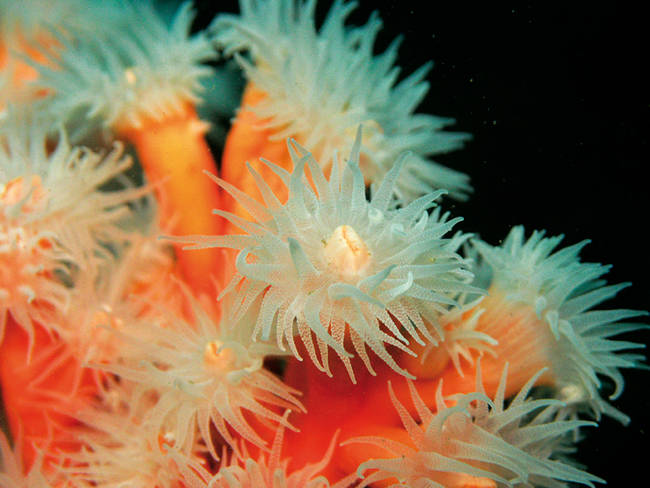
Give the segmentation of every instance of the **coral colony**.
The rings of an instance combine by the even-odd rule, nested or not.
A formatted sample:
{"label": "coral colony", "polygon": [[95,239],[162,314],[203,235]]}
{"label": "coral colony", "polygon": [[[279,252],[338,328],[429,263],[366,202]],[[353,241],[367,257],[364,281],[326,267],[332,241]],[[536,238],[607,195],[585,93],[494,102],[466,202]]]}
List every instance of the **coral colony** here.
{"label": "coral colony", "polygon": [[[609,403],[624,390],[621,369],[642,367],[641,344],[615,339],[619,334],[643,328],[640,311],[601,308],[626,285],[605,283],[608,266],[580,261],[585,242],[564,246],[560,237],[514,227],[497,246],[460,229],[461,218],[445,210],[454,199],[468,199],[472,190],[467,175],[435,163],[435,155],[460,148],[469,135],[447,130],[454,120],[415,112],[426,91],[428,66],[399,77],[397,41],[378,55],[373,43],[382,23],[375,14],[361,27],[347,23],[355,4],[336,0],[321,25],[314,20],[316,0],[241,0],[241,14],[219,14],[205,31],[192,34],[193,6],[184,3],[168,21],[148,1],[1,1],[0,8],[0,379],[10,438],[0,434],[0,487],[274,487],[439,487],[464,488],[593,486],[605,482],[571,461],[573,446],[606,415],[626,424],[628,417]],[[217,59],[235,59],[247,83],[217,164],[206,140],[209,121],[201,120],[202,82],[213,77]],[[616,386],[611,397],[602,393],[602,379]]]}

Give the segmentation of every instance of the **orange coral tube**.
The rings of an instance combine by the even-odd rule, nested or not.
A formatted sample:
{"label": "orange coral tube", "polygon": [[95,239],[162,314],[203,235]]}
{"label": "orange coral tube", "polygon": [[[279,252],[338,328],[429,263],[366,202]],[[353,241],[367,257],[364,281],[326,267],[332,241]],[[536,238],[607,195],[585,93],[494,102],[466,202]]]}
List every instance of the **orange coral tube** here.
{"label": "orange coral tube", "polygon": [[[287,384],[303,392],[303,403],[309,413],[292,415],[290,421],[300,432],[287,431],[286,457],[291,458],[293,469],[298,469],[306,464],[319,461],[323,453],[337,430],[341,430],[340,442],[359,436],[372,436],[393,433],[392,439],[403,441],[407,438],[401,431],[401,421],[389,396],[387,384],[390,380],[397,396],[401,398],[410,398],[407,383],[402,376],[380,361],[373,362],[377,375],[371,375],[356,356],[352,361],[358,384],[353,384],[347,377],[347,372],[341,361],[331,361],[332,378],[328,377],[309,361],[301,362],[294,358],[289,359],[284,379]],[[350,443],[344,448],[336,449],[330,462],[322,472],[332,483],[348,475],[353,464],[357,465],[380,453],[378,449],[371,448],[367,445]],[[419,393],[426,404],[435,407],[435,395],[437,380],[424,379],[416,383]],[[415,407],[409,402],[405,402],[405,407],[414,415]]]}
{"label": "orange coral tube", "polygon": [[[222,178],[256,199],[261,200],[261,196],[253,178],[246,166],[246,161],[259,173],[282,202],[286,201],[288,194],[285,184],[268,167],[259,161],[260,156],[291,172],[293,166],[287,148],[285,140],[270,140],[275,131],[259,127],[265,122],[246,107],[253,107],[267,96],[250,81],[246,87],[241,104],[242,108],[233,123],[227,138],[222,159]],[[232,198],[224,199],[225,209],[241,217],[250,218],[247,212],[237,203]]]}
{"label": "orange coral tube", "polygon": [[[217,235],[221,233],[221,220],[213,217],[211,211],[219,206],[219,189],[204,172],[216,173],[216,166],[213,157],[204,137],[206,124],[199,119],[193,106],[187,104],[184,111],[159,121],[150,119],[140,127],[118,126],[117,133],[134,144],[148,180],[155,185],[160,207],[161,226],[165,231],[178,235],[198,234],[205,235]],[[221,251],[214,249],[203,249],[189,252],[179,251],[177,255],[180,269],[187,281],[195,291],[214,293],[212,278],[221,276],[220,263]]]}
{"label": "orange coral tube", "polygon": [[20,435],[22,439],[24,469],[29,470],[37,454],[35,447],[47,447],[47,452],[66,451],[71,452],[80,446],[67,431],[79,423],[71,416],[86,404],[96,390],[95,378],[90,370],[82,368],[59,339],[50,335],[40,326],[35,326],[35,331],[32,358],[28,363],[30,348],[28,336],[22,328],[9,316],[4,339],[0,347],[0,379],[5,407],[11,431],[15,437]]}
{"label": "orange coral tube", "polygon": [[[545,367],[551,367],[537,381],[536,385],[555,386],[556,380],[552,366],[553,348],[558,346],[548,325],[538,318],[532,306],[510,302],[504,294],[493,287],[489,290],[489,294],[478,306],[486,310],[478,320],[476,330],[492,337],[499,343],[491,348],[497,356],[489,354],[483,356],[480,361],[482,383],[488,396],[493,397],[497,389],[504,365],[508,363],[508,378],[505,395],[509,397],[517,393],[530,378]],[[465,367],[462,377],[450,363],[440,376],[443,380],[443,394],[468,393],[475,391],[476,384],[477,360],[474,365]]]}

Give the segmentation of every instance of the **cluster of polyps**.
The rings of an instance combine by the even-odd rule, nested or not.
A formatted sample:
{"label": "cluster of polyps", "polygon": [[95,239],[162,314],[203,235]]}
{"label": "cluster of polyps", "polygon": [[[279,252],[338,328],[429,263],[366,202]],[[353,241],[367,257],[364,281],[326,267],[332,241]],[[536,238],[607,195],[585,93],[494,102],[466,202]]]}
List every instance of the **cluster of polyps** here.
{"label": "cluster of polyps", "polygon": [[[431,156],[460,147],[467,135],[443,131],[453,120],[413,112],[426,92],[426,66],[398,82],[397,42],[377,57],[372,52],[381,21],[375,16],[360,28],[345,25],[354,4],[335,2],[322,26],[315,27],[315,0],[241,0],[241,15],[219,15],[206,31],[191,35],[192,9],[187,3],[166,23],[150,3],[119,0],[86,3],[60,0],[49,6],[0,1],[0,109],[0,383],[14,446],[0,436],[0,486],[280,487],[373,486],[443,487],[564,486],[571,481],[590,486],[602,480],[572,465],[565,454],[583,429],[605,414],[626,422],[628,418],[600,396],[601,378],[614,381],[616,398],[624,388],[620,369],[638,367],[643,358],[628,351],[640,345],[611,338],[644,326],[624,321],[642,314],[632,310],[593,310],[625,286],[604,284],[605,265],[580,262],[582,243],[557,250],[561,239],[515,227],[499,247],[454,230],[461,220],[444,211],[443,198],[468,198],[469,177],[433,162]],[[204,136],[209,125],[198,117],[202,79],[215,75],[207,61],[234,55],[249,81],[217,166]],[[139,185],[123,146],[130,148],[149,185]]]}

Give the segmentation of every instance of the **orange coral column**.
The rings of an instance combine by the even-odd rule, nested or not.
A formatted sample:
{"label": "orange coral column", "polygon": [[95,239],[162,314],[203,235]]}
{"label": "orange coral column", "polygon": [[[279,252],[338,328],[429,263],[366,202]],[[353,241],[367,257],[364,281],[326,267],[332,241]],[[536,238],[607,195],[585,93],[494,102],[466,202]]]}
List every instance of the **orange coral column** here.
{"label": "orange coral column", "polygon": [[37,455],[36,447],[44,448],[53,455],[58,451],[72,451],[79,448],[80,443],[67,434],[68,430],[80,423],[72,416],[86,405],[96,391],[95,378],[91,370],[84,368],[69,352],[66,345],[55,335],[47,332],[39,325],[35,325],[32,345],[27,334],[9,315],[4,338],[0,348],[0,379],[5,407],[11,431],[15,439],[20,436],[22,440],[24,469],[28,470]]}
{"label": "orange coral column", "polygon": [[[390,398],[387,385],[390,380],[397,397],[405,400],[411,397],[404,377],[397,373],[382,361],[373,361],[376,375],[369,373],[359,357],[353,357],[352,363],[357,383],[352,383],[342,362],[335,360],[330,363],[332,377],[328,377],[310,361],[300,361],[294,358],[289,358],[284,378],[285,383],[303,392],[303,404],[307,410],[306,414],[296,413],[289,418],[291,422],[300,432],[287,431],[286,457],[291,458],[292,467],[296,469],[306,464],[319,461],[337,430],[342,431],[338,440],[342,443],[357,436],[381,436],[408,443],[408,436],[402,427],[401,420]],[[359,464],[373,457],[380,457],[385,454],[383,450],[366,444],[350,443],[336,449],[330,462],[322,472],[332,483],[352,473]],[[417,389],[425,403],[431,408],[435,408],[435,393],[438,379],[424,379],[417,382]],[[410,413],[415,414],[415,406],[408,400],[404,405]]]}
{"label": "orange coral column", "polygon": [[[216,174],[217,168],[204,136],[207,125],[199,119],[194,107],[188,104],[183,111],[178,114],[159,120],[150,119],[138,127],[117,124],[116,132],[133,144],[149,181],[154,184],[160,207],[161,226],[165,232],[170,232],[175,235],[216,235],[222,232],[220,219],[212,216],[212,210],[219,207],[219,189],[203,171]],[[181,271],[193,290],[208,293],[214,293],[213,279],[220,276],[221,251],[216,249],[203,249],[190,252],[178,250],[177,257]]]}
{"label": "orange coral column", "polygon": [[[509,397],[517,393],[530,378],[544,368],[550,368],[537,381],[537,386],[555,386],[556,380],[551,359],[553,349],[557,344],[548,324],[538,317],[533,307],[524,303],[511,302],[503,292],[492,286],[488,295],[478,306],[486,311],[479,317],[476,330],[492,337],[498,342],[492,349],[495,355],[487,354],[482,356],[480,362],[482,383],[488,396],[494,397],[498,387],[504,365],[508,364],[508,379],[504,396]],[[476,358],[473,365],[465,366],[462,377],[451,364],[439,375],[443,380],[443,391],[445,395],[474,392],[476,387],[477,363]]]}
{"label": "orange coral column", "polygon": [[[259,161],[260,157],[268,160],[290,172],[292,168],[292,162],[287,150],[286,140],[272,140],[275,130],[261,128],[264,122],[248,107],[253,107],[267,97],[266,93],[256,87],[253,83],[249,82],[246,87],[241,104],[241,108],[233,123],[227,138],[222,159],[222,178],[251,196],[261,201],[261,196],[253,177],[246,166],[246,161],[258,172],[283,204],[287,200],[288,192],[281,179],[276,176],[268,167]],[[238,204],[231,199],[224,199],[225,209],[243,218],[250,218],[247,212]]]}

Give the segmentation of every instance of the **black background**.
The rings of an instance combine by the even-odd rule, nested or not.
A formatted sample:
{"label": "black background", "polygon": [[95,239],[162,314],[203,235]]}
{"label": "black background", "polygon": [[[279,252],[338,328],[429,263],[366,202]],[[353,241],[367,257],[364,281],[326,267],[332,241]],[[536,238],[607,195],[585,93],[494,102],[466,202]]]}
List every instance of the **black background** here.
{"label": "black background", "polygon": [[[405,35],[398,62],[407,74],[430,59],[436,64],[428,78],[432,89],[419,111],[457,118],[456,130],[472,133],[474,138],[465,149],[437,159],[471,175],[475,193],[467,203],[450,204],[454,214],[466,217],[460,227],[496,245],[516,223],[525,225],[528,230],[546,229],[550,235],[565,234],[566,245],[588,238],[593,242],[582,252],[583,260],[614,264],[608,278],[611,283],[634,282],[606,307],[646,309],[650,284],[647,236],[649,200],[645,170],[648,160],[648,113],[647,42],[640,12],[612,2],[556,6],[523,2],[484,3],[481,7],[468,2],[363,1],[349,21],[363,24],[372,10],[378,9],[385,24],[377,44],[380,51],[397,35]],[[644,464],[650,411],[649,374],[640,370],[628,372],[626,391],[615,405],[633,418],[627,429],[607,418],[579,446],[577,458],[614,487],[625,485],[623,479],[646,480]],[[198,2],[197,26],[205,25],[217,11],[237,11],[236,2]],[[320,1],[318,15],[322,20],[331,2]],[[648,343],[649,333],[636,333],[631,339]]]}

